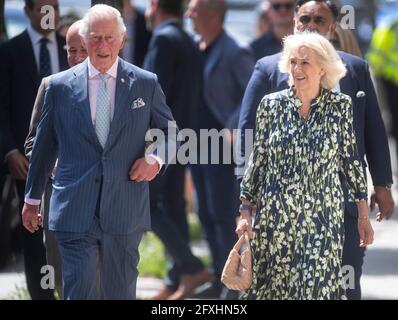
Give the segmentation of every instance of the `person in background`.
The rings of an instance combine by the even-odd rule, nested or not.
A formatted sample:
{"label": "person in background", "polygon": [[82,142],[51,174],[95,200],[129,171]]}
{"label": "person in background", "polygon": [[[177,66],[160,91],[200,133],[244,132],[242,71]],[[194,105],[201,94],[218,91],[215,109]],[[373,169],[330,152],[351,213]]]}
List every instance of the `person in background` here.
{"label": "person in background", "polygon": [[257,13],[258,11],[258,18],[255,29],[256,29],[256,37],[260,37],[264,34],[271,30],[272,26],[271,20],[269,16],[270,4],[269,0],[263,0],[258,6]]}
{"label": "person in background", "polygon": [[334,35],[331,40],[332,44],[335,46],[336,50],[344,51],[345,52],[358,57],[362,58],[363,56],[360,48],[354,33],[349,29],[343,29],[340,23],[336,23],[336,27]]}
{"label": "person in background", "polygon": [[80,17],[76,14],[73,12],[71,12],[71,13],[61,16],[60,21],[58,25],[57,30],[58,34],[66,38],[67,32],[71,25],[80,19]]}
{"label": "person in background", "polygon": [[268,15],[271,23],[271,29],[267,32],[256,39],[250,44],[253,50],[254,56],[256,61],[262,57],[274,54],[281,51],[282,47],[282,39],[286,36],[293,33],[294,0],[267,0],[270,5],[267,15]]}
{"label": "person in background", "polygon": [[398,162],[398,16],[383,22],[376,28],[371,41],[370,49],[366,57],[369,62],[373,72],[381,88],[384,93],[384,97],[387,102],[388,109],[391,116],[390,129],[391,134],[395,141],[396,147],[396,158]]}
{"label": "person in background", "polygon": [[[59,21],[59,6],[57,0],[25,0],[25,13],[29,19],[29,24],[26,30],[19,35],[0,45],[0,116],[3,120],[2,125],[9,142],[6,152],[5,160],[9,171],[16,180],[17,191],[20,201],[21,211],[23,205],[25,185],[28,167],[28,161],[24,154],[24,143],[28,133],[32,110],[40,83],[43,78],[68,68],[65,46],[65,39],[57,34],[55,30]],[[34,234],[30,233],[22,227],[22,244],[24,251],[24,264],[28,290],[32,299],[53,299],[53,290],[41,288],[41,279],[43,275],[40,271],[43,266],[47,264],[42,229]],[[45,13],[41,13],[41,8],[46,5],[52,6],[54,10],[53,27],[40,23]]]}
{"label": "person in background", "polygon": [[[202,63],[200,53],[195,42],[191,38],[182,28],[183,0],[151,0],[145,14],[147,21],[148,28],[153,32],[147,55],[144,61],[144,69],[156,73],[166,97],[166,103],[170,108],[180,130],[193,127],[193,117],[197,116],[201,97],[202,79]],[[185,298],[201,285],[209,281],[212,275],[204,266],[200,259],[193,255],[190,246],[190,240],[184,196],[185,166],[177,163],[169,166],[167,172],[150,183],[151,217],[152,229],[163,243],[172,261],[169,265],[165,286],[150,299],[163,300],[179,300]]]}
{"label": "person in background", "polygon": [[[52,186],[53,176],[55,175],[56,167],[55,167],[49,180],[42,198],[42,203],[40,210],[43,219],[44,239],[46,250],[47,261],[49,265],[53,267],[55,272],[55,288],[60,298],[63,299],[62,286],[62,277],[60,256],[57,243],[54,232],[48,228],[49,204],[52,192]],[[84,61],[87,57],[87,51],[80,35],[79,34],[79,29],[81,24],[81,20],[78,20],[69,27],[66,35],[67,57],[69,67],[72,67]],[[24,145],[26,158],[30,159],[35,138],[38,124],[42,114],[44,102],[44,96],[51,76],[42,79],[33,109],[29,132]]]}
{"label": "person in background", "polygon": [[[190,166],[199,203],[199,218],[203,227],[210,249],[212,261],[212,266],[215,279],[209,287],[198,292],[197,298],[233,298],[227,294],[231,293],[223,287],[220,280],[221,274],[229,253],[236,241],[235,228],[235,214],[238,209],[238,186],[234,173],[234,163],[223,156],[224,144],[228,147],[234,143],[234,137],[230,130],[236,128],[238,120],[241,100],[252,70],[254,62],[250,49],[239,45],[231,36],[226,33],[223,26],[227,7],[226,0],[190,0],[186,14],[192,21],[194,31],[198,34],[200,38],[198,43],[204,63],[202,99],[195,126],[199,137],[201,129],[215,129],[219,132],[224,129],[225,137],[220,141],[219,148],[215,150],[210,148],[211,143],[206,145],[210,147],[205,150],[201,149],[198,158],[202,160],[206,157],[207,164],[202,162]],[[212,162],[212,157],[218,155],[218,162]],[[200,146],[204,147],[205,141],[200,139]]]}
{"label": "person in background", "polygon": [[[392,178],[391,162],[386,132],[381,116],[377,99],[367,63],[359,58],[340,51],[338,54],[347,68],[347,73],[333,90],[341,92],[351,97],[353,105],[354,121],[354,126],[359,154],[364,167],[368,166],[373,181],[374,191],[371,196],[371,204],[380,206],[377,220],[389,219],[393,215],[394,203],[391,192]],[[239,127],[242,131],[241,139],[240,158],[245,159],[245,129],[255,129],[255,117],[257,108],[263,96],[267,94],[288,88],[288,77],[277,69],[277,65],[280,58],[280,53],[259,60],[257,64],[247,87],[243,100],[239,123]],[[355,278],[355,286],[347,289],[347,297],[354,300],[361,298],[361,292],[360,281],[365,252],[365,248],[359,246],[358,217],[356,204],[349,200],[347,189],[343,183],[345,202],[345,214],[344,218],[345,238],[343,253],[343,265],[348,266],[353,270]],[[317,32],[329,39],[334,31],[339,13],[337,8],[330,0],[298,0],[295,10],[294,32],[298,33],[306,31]]]}
{"label": "person in background", "polygon": [[123,0],[123,10],[122,14],[124,22],[126,26],[126,42],[122,51],[121,57],[127,61],[137,66],[141,67],[147,52],[149,43],[151,36],[151,32],[147,28],[144,14],[135,7],[133,0]]}

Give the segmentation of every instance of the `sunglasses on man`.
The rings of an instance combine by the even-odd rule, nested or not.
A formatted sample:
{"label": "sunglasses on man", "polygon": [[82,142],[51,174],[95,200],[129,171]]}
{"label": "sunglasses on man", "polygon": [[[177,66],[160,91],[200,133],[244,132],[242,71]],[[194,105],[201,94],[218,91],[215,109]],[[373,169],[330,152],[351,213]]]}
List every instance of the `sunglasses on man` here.
{"label": "sunglasses on man", "polygon": [[294,3],[272,3],[271,5],[274,10],[277,11],[282,10],[280,9],[284,8],[288,11],[292,10],[294,5]]}

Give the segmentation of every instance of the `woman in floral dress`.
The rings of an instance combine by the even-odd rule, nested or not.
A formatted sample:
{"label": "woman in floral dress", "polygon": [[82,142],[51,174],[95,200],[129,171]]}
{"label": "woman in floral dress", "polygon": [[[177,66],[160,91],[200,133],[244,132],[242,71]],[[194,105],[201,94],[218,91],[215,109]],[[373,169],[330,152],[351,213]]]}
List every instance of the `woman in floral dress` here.
{"label": "woman in floral dress", "polygon": [[[238,234],[247,231],[252,239],[251,244],[253,255],[253,284],[242,297],[248,299],[345,299],[345,294],[342,267],[344,201],[339,172],[344,175],[351,199],[358,204],[361,245],[365,246],[373,243],[373,231],[368,217],[366,184],[363,168],[358,154],[353,126],[353,111],[350,97],[332,90],[347,71],[333,47],[326,38],[314,33],[306,33],[285,37],[283,54],[279,65],[281,72],[289,72],[291,88],[263,97],[257,112],[255,141],[253,151],[241,185],[241,215],[237,229]],[[252,229],[251,211],[257,211]]]}

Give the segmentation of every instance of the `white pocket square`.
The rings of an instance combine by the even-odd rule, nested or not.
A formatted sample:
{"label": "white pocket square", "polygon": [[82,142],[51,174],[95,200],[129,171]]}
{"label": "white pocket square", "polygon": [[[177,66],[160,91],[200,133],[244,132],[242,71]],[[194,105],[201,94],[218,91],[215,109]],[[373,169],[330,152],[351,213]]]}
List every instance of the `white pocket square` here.
{"label": "white pocket square", "polygon": [[358,91],[356,95],[357,98],[361,98],[366,96],[365,92],[363,91]]}
{"label": "white pocket square", "polygon": [[134,100],[132,105],[131,108],[131,109],[135,109],[140,108],[145,106],[145,101],[141,98],[137,98],[139,99]]}

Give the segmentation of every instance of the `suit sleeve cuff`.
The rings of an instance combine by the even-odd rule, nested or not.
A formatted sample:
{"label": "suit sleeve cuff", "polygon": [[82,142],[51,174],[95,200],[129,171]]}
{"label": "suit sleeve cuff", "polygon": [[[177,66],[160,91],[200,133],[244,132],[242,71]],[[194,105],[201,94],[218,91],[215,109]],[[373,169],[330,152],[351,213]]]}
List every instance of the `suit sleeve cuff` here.
{"label": "suit sleeve cuff", "polygon": [[36,205],[34,206],[40,205],[41,201],[42,200],[33,199],[29,198],[25,198],[24,202],[30,205]]}
{"label": "suit sleeve cuff", "polygon": [[[164,164],[164,161],[159,157],[154,154],[148,154],[147,157],[152,159],[156,161],[159,165],[159,168],[158,173],[160,172]],[[147,159],[151,162],[148,163],[152,164],[152,160]]]}

